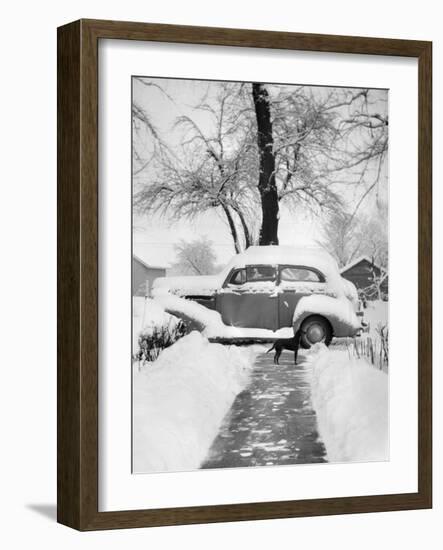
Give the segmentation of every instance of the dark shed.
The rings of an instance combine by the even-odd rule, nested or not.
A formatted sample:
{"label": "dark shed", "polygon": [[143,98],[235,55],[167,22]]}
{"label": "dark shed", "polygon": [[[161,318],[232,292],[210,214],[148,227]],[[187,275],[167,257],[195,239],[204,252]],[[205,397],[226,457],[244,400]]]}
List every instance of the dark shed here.
{"label": "dark shed", "polygon": [[375,299],[379,298],[379,289],[382,298],[387,299],[388,295],[388,276],[387,272],[366,256],[362,256],[351,262],[339,270],[343,278],[353,282],[359,291],[363,291],[368,299]]}

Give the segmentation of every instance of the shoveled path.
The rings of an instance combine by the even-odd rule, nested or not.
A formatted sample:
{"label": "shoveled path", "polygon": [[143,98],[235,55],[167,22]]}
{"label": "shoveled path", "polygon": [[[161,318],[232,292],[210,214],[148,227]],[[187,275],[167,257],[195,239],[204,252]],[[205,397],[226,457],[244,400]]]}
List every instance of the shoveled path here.
{"label": "shoveled path", "polygon": [[324,445],[318,438],[315,414],[310,405],[309,385],[306,379],[306,366],[304,362],[303,354],[299,354],[298,364],[294,366],[292,353],[284,352],[280,358],[280,365],[273,365],[273,352],[269,354],[262,353],[256,359],[249,386],[238,395],[224,420],[219,433],[211,447],[202,468],[222,468],[326,462]]}

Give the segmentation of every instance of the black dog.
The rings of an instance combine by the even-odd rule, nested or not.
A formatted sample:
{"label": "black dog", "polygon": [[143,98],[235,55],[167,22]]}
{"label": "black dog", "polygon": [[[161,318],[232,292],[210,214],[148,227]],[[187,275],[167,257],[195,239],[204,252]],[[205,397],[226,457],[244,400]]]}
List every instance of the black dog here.
{"label": "black dog", "polygon": [[279,359],[282,352],[285,349],[292,351],[294,351],[294,365],[297,361],[297,356],[300,343],[300,330],[298,330],[293,338],[289,338],[281,339],[276,340],[273,345],[266,353],[268,353],[275,349],[274,364],[279,364]]}

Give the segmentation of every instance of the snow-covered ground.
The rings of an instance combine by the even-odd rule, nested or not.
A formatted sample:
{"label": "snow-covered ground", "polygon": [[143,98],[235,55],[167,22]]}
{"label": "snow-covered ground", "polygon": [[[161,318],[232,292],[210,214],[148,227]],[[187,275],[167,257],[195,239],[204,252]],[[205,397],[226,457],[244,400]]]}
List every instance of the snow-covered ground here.
{"label": "snow-covered ground", "polygon": [[[133,316],[134,350],[138,348],[137,339],[140,331],[146,332],[157,326],[174,325],[180,317],[190,321],[197,330],[184,337],[162,352],[156,361],[144,364],[134,363],[133,389],[134,393],[134,472],[152,472],[194,470],[199,467],[218,431],[222,421],[238,393],[246,387],[256,354],[262,350],[259,346],[241,348],[210,343],[207,338],[216,336],[230,338],[249,336],[259,338],[292,337],[292,328],[280,330],[276,333],[262,329],[240,329],[223,325],[220,314],[197,303],[168,294],[161,294],[154,299],[134,298]],[[329,349],[319,343],[307,353],[313,407],[317,415],[319,434],[326,447],[328,461],[335,462],[377,461],[389,459],[388,434],[388,375],[369,364],[366,360],[354,357],[350,348],[333,346]],[[388,322],[388,302],[369,302],[364,318],[370,323],[370,336],[375,337],[377,327]]]}
{"label": "snow-covered ground", "polygon": [[353,359],[347,351],[329,349],[322,344],[316,344],[309,352],[307,357],[311,370],[311,389],[312,405],[317,415],[319,434],[325,445],[328,461],[333,462],[383,461],[389,459],[389,409],[388,376],[385,372],[375,369],[364,359]]}
{"label": "snow-covered ground", "polygon": [[207,339],[195,330],[164,351],[156,361],[142,366],[134,362],[133,371],[133,466],[134,473],[180,471],[197,469],[205,457],[210,445],[217,434],[223,418],[237,395],[247,384],[256,353],[252,347],[244,348],[209,343]]}

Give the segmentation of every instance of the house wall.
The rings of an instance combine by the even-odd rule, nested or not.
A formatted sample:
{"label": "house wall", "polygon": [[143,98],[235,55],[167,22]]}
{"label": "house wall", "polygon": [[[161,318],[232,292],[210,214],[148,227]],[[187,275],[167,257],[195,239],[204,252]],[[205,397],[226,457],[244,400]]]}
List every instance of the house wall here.
{"label": "house wall", "polygon": [[144,296],[146,289],[146,281],[149,281],[149,288],[152,289],[152,284],[155,279],[159,277],[164,277],[166,274],[166,269],[160,268],[153,268],[147,267],[133,258],[132,286],[132,296]]}
{"label": "house wall", "polygon": [[[373,271],[375,271],[376,276],[380,276],[380,269],[376,266],[372,266],[372,264],[365,260],[363,260],[341,274],[344,278],[354,283],[358,290],[365,289],[371,286],[373,279]],[[380,287],[383,293],[388,293],[388,276]]]}

